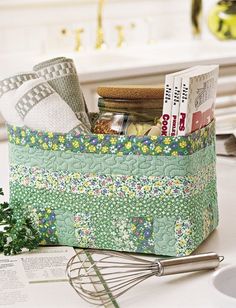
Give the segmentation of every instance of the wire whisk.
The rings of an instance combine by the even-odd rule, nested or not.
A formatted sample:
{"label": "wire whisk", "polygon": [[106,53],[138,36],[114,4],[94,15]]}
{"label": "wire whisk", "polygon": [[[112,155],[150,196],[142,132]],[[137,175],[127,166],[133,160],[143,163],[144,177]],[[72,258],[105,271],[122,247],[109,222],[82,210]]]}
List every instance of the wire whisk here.
{"label": "wire whisk", "polygon": [[207,253],[185,257],[172,258],[166,259],[156,259],[149,260],[126,253],[90,249],[88,250],[82,250],[69,260],[67,267],[67,274],[69,281],[72,286],[81,297],[88,302],[95,305],[108,304],[138,284],[153,276],[163,276],[173,274],[213,269],[219,266],[219,264],[224,258],[219,256],[215,253]]}

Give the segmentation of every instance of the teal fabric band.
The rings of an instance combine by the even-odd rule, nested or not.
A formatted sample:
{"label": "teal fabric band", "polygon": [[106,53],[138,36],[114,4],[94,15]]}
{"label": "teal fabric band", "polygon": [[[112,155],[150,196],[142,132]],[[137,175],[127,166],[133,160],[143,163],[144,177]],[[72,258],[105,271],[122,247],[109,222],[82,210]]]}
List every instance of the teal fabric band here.
{"label": "teal fabric band", "polygon": [[119,156],[111,154],[93,154],[56,151],[50,151],[34,148],[17,145],[13,144],[9,144],[10,162],[14,164],[24,165],[26,167],[36,167],[48,170],[49,171],[78,172],[83,174],[88,173],[111,175],[153,176],[177,176],[194,175],[200,170],[214,163],[215,163],[215,146],[213,144],[189,156],[179,156],[175,157],[171,156],[154,156],[132,155]]}

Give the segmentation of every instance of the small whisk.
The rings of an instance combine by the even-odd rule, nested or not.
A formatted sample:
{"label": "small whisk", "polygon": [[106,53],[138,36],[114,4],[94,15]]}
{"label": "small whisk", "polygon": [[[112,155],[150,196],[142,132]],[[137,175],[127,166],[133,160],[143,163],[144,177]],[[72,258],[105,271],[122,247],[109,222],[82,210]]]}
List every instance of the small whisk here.
{"label": "small whisk", "polygon": [[219,256],[215,253],[206,253],[184,257],[164,259],[156,259],[148,260],[141,257],[137,257],[126,253],[123,253],[90,249],[92,250],[82,250],[69,260],[67,267],[67,275],[72,286],[81,297],[88,302],[96,305],[107,304],[123,294],[138,284],[153,276],[162,276],[181,273],[213,269],[217,267],[224,258]]}

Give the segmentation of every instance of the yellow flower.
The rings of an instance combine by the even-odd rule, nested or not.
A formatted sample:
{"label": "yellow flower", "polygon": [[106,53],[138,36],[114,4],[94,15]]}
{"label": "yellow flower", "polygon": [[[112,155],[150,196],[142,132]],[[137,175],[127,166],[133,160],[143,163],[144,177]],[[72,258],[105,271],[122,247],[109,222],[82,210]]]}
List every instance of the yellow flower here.
{"label": "yellow flower", "polygon": [[187,146],[187,142],[185,141],[181,141],[179,144],[179,145],[181,148],[185,148]]}
{"label": "yellow flower", "polygon": [[40,144],[44,142],[43,141],[42,139],[39,139],[39,142]]}
{"label": "yellow flower", "polygon": [[20,140],[17,136],[16,139],[16,144],[20,144]]}
{"label": "yellow flower", "polygon": [[35,137],[33,135],[30,139],[32,144],[33,143],[34,145],[35,141]]}
{"label": "yellow flower", "polygon": [[72,144],[74,148],[78,148],[79,146],[79,142],[76,140],[75,139],[72,143]]}
{"label": "yellow flower", "polygon": [[113,145],[117,143],[117,139],[113,137],[110,139],[111,144],[113,144]]}
{"label": "yellow flower", "polygon": [[123,156],[123,152],[119,152],[118,151],[117,156]]}
{"label": "yellow flower", "polygon": [[169,194],[167,195],[171,194],[171,190],[172,189],[168,188],[165,190],[165,194]]}
{"label": "yellow flower", "polygon": [[13,138],[12,137],[11,135],[8,135],[8,140],[11,142]]}
{"label": "yellow flower", "polygon": [[186,245],[186,240],[182,239],[179,241],[180,246],[182,246],[182,247]]}
{"label": "yellow flower", "polygon": [[161,186],[162,184],[162,182],[161,181],[157,181],[156,183],[155,181],[155,186]]}
{"label": "yellow flower", "polygon": [[58,136],[60,137],[58,138],[61,143],[63,143],[65,140],[66,139],[62,136]]}
{"label": "yellow flower", "polygon": [[55,152],[58,148],[58,145],[57,144],[53,144],[52,147],[52,148]]}
{"label": "yellow flower", "polygon": [[45,143],[42,144],[43,149],[48,149],[48,145]]}
{"label": "yellow flower", "polygon": [[186,235],[190,235],[191,234],[191,230],[190,229],[186,229],[188,230],[185,230]]}
{"label": "yellow flower", "polygon": [[176,230],[177,231],[181,229],[181,225],[177,224],[175,228]]}
{"label": "yellow flower", "polygon": [[150,191],[151,189],[151,187],[147,185],[146,185],[142,188],[146,191]]}
{"label": "yellow flower", "polygon": [[96,151],[96,147],[94,145],[90,145],[88,148],[89,152],[95,152]]}
{"label": "yellow flower", "polygon": [[110,191],[115,191],[116,189],[115,185],[110,185],[109,188]]}
{"label": "yellow flower", "polygon": [[143,153],[146,153],[148,151],[148,147],[145,145],[143,145],[142,148]]}
{"label": "yellow flower", "polygon": [[161,146],[156,146],[155,149],[156,154],[157,153],[161,153],[162,151],[162,150]]}
{"label": "yellow flower", "polygon": [[135,231],[136,230],[136,226],[134,225],[132,225],[131,228],[132,231]]}
{"label": "yellow flower", "polygon": [[157,140],[158,136],[150,136],[150,139],[153,141]]}
{"label": "yellow flower", "polygon": [[52,132],[48,132],[48,136],[49,138],[53,138],[53,133]]}
{"label": "yellow flower", "polygon": [[21,131],[21,136],[24,137],[26,136],[26,134],[24,130]]}
{"label": "yellow flower", "polygon": [[189,249],[188,248],[185,252],[186,256],[187,255],[191,254],[192,251]]}
{"label": "yellow flower", "polygon": [[123,191],[128,192],[129,190],[127,186],[122,186]]}
{"label": "yellow flower", "polygon": [[102,154],[103,153],[107,153],[108,151],[108,147],[107,146],[103,146],[101,149]]}
{"label": "yellow flower", "polygon": [[174,156],[178,156],[178,152],[177,151],[173,151],[171,155]]}
{"label": "yellow flower", "polygon": [[168,138],[165,138],[163,142],[164,144],[169,145],[171,143],[171,139],[167,137]]}
{"label": "yellow flower", "polygon": [[104,135],[102,134],[97,134],[97,136],[99,140],[103,140],[104,139]]}
{"label": "yellow flower", "polygon": [[84,186],[86,187],[89,186],[89,182],[85,181],[87,182],[84,182]]}
{"label": "yellow flower", "polygon": [[172,181],[176,184],[180,184],[180,180],[179,179],[175,179]]}
{"label": "yellow flower", "polygon": [[132,145],[130,141],[126,143],[125,146],[126,149],[130,149]]}

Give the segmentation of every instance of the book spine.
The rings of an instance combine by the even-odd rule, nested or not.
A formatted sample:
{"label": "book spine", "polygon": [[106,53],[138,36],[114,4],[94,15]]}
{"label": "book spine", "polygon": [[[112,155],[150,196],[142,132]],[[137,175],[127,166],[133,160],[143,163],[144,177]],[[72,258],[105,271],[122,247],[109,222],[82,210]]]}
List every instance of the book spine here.
{"label": "book spine", "polygon": [[182,77],[175,77],[174,80],[174,88],[173,86],[174,91],[173,95],[172,106],[171,125],[170,135],[172,136],[176,136],[178,132],[178,124],[179,114],[180,100],[182,84]]}
{"label": "book spine", "polygon": [[166,136],[167,136],[170,134],[171,124],[171,118],[172,106],[173,88],[174,78],[170,75],[166,75],[165,82],[164,98],[163,105],[162,120],[161,135]]}
{"label": "book spine", "polygon": [[187,129],[188,113],[189,95],[189,78],[183,78],[182,81],[182,85],[180,97],[179,112],[178,126],[178,130],[177,134],[180,136],[183,136],[187,134]]}

